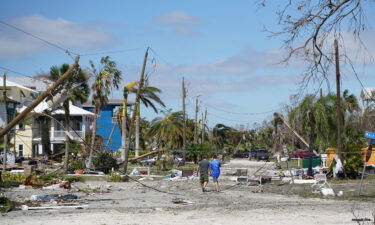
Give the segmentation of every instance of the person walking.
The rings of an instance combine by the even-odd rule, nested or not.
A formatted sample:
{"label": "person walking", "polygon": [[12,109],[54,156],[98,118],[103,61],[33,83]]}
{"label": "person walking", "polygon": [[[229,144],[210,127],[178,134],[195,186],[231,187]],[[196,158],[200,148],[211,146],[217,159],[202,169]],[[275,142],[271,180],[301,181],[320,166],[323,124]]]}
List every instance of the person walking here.
{"label": "person walking", "polygon": [[218,179],[220,175],[220,172],[221,162],[218,160],[216,154],[215,156],[214,154],[213,159],[210,163],[209,166],[212,178],[213,178],[213,182],[215,187],[215,190],[218,192],[220,192],[220,188],[219,184]]}
{"label": "person walking", "polygon": [[203,192],[207,191],[205,189],[207,185],[209,180],[208,173],[210,163],[208,161],[206,156],[203,156],[203,158],[198,164],[197,172],[198,171],[200,175],[200,183],[202,191]]}

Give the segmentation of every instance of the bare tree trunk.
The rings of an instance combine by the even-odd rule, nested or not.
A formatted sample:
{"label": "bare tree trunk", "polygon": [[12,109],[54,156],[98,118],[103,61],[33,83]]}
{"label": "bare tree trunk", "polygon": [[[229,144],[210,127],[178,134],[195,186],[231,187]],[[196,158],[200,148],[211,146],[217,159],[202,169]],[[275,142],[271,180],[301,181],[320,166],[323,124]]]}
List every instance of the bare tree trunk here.
{"label": "bare tree trunk", "polygon": [[95,149],[96,133],[97,119],[98,113],[99,115],[99,110],[100,110],[98,106],[95,106],[94,112],[95,114],[93,122],[93,127],[91,141],[90,151],[88,164],[88,168],[92,168],[92,164],[93,150]]}
{"label": "bare tree trunk", "polygon": [[69,101],[64,101],[63,105],[65,113],[65,118],[64,118],[66,134],[65,132],[65,150],[64,167],[64,172],[67,173],[68,169],[68,164],[70,148],[70,139],[68,135],[66,135],[70,133],[70,112]]}

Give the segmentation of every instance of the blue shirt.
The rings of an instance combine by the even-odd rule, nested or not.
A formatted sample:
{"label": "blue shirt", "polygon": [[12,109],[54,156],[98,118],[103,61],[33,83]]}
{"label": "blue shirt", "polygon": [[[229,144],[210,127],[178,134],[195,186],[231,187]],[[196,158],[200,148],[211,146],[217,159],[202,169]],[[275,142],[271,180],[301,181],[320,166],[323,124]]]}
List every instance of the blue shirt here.
{"label": "blue shirt", "polygon": [[220,175],[220,170],[221,164],[219,160],[215,160],[211,161],[209,166],[211,170],[212,177],[219,177]]}

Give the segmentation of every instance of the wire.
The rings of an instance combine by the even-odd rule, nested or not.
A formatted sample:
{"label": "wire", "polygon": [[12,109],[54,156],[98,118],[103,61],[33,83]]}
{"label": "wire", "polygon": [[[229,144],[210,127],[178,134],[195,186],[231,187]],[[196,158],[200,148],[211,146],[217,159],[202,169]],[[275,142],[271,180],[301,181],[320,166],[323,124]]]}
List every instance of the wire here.
{"label": "wire", "polygon": [[271,111],[259,112],[247,112],[243,113],[237,112],[228,111],[223,109],[218,108],[206,103],[204,103],[205,106],[211,108],[227,113],[239,115],[258,115],[270,113],[274,112],[278,110],[280,109],[269,110]]}
{"label": "wire", "polygon": [[14,70],[1,66],[0,65],[0,69],[4,70],[2,71],[7,71],[21,75],[26,77],[33,78],[33,77],[20,72],[18,72]]}
{"label": "wire", "polygon": [[41,41],[51,46],[63,51],[63,52],[67,54],[71,57],[72,57],[71,54],[78,55],[77,53],[71,52],[71,51],[60,46],[56,44],[44,39],[33,34],[20,28],[6,22],[0,20],[0,23],[11,28],[23,33]]}
{"label": "wire", "polygon": [[135,48],[120,50],[106,51],[94,53],[88,53],[82,54],[79,56],[91,56],[95,55],[112,54],[121,53],[125,52],[129,52],[144,49],[144,47],[137,47],[139,48]]}

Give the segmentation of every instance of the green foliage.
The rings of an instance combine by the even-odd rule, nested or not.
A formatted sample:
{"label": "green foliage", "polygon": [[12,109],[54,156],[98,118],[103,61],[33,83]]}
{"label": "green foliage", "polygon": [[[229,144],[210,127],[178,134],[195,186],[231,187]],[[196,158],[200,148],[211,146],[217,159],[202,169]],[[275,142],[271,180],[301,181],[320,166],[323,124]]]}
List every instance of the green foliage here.
{"label": "green foliage", "polygon": [[360,154],[356,155],[353,155],[346,159],[343,167],[347,177],[351,179],[356,179],[358,176],[358,172],[360,169],[363,163],[362,159]]}
{"label": "green foliage", "polygon": [[69,161],[69,168],[72,172],[73,171],[81,169],[85,169],[86,168],[84,159],[80,158],[74,159],[76,158],[70,158]]}
{"label": "green foliage", "polygon": [[0,198],[0,212],[2,213],[6,213],[13,210],[15,207],[15,203],[7,198],[2,196]]}
{"label": "green foliage", "polygon": [[5,172],[7,173],[2,173],[1,178],[2,176],[2,180],[4,183],[11,182],[17,182],[24,183],[26,179],[27,176],[25,174],[21,173],[15,174],[9,173]]}
{"label": "green foliage", "polygon": [[187,148],[186,157],[194,159],[195,162],[196,160],[197,162],[198,158],[202,158],[204,156],[211,157],[216,153],[215,149],[213,145],[207,143],[203,144],[198,144],[192,143],[187,146]]}
{"label": "green foliage", "polygon": [[37,180],[38,182],[36,183],[49,184],[53,184],[55,180],[64,180],[64,174],[55,172],[54,172],[40,176]]}
{"label": "green foliage", "polygon": [[112,157],[112,155],[108,152],[102,152],[104,153],[100,153],[97,157],[93,159],[93,163],[96,168],[100,168],[104,170],[104,172],[107,172],[113,168],[116,169],[118,168],[118,166],[116,162],[116,159]]}
{"label": "green foliage", "polygon": [[108,177],[107,181],[110,182],[121,182],[122,180],[121,176],[119,172],[112,172]]}
{"label": "green foliage", "polygon": [[78,182],[84,182],[84,181],[83,177],[79,176],[64,176],[64,179],[62,179],[71,183]]}

